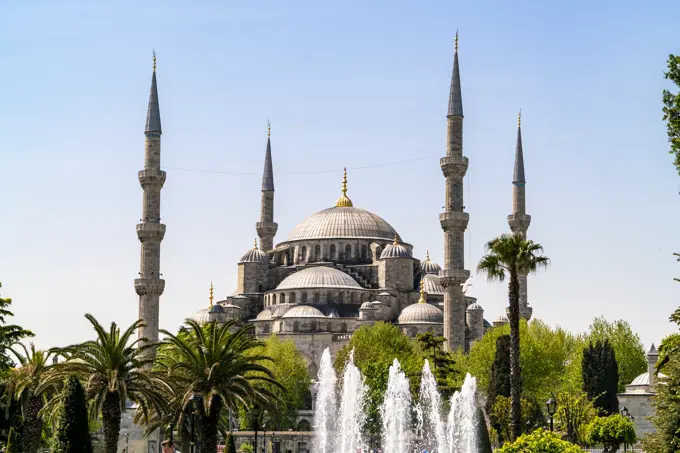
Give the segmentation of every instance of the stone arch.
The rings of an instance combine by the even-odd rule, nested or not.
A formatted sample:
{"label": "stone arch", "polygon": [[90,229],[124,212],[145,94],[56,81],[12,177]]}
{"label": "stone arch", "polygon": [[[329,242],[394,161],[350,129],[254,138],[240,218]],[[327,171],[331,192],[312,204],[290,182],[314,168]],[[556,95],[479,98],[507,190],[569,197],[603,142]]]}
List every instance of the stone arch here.
{"label": "stone arch", "polygon": [[311,431],[311,425],[309,421],[305,419],[301,420],[300,421],[297,427],[298,431],[307,432]]}
{"label": "stone arch", "polygon": [[340,303],[344,302],[344,294],[341,290],[338,295],[338,300]]}
{"label": "stone arch", "polygon": [[278,324],[279,328],[278,331],[280,332],[284,332],[284,325],[283,321],[280,321]]}
{"label": "stone arch", "polygon": [[410,336],[413,338],[417,337],[418,331],[416,327],[412,327],[410,330]]}
{"label": "stone arch", "polygon": [[327,332],[332,332],[332,322],[328,321],[327,324],[326,328]]}
{"label": "stone arch", "polygon": [[314,303],[319,303],[320,301],[320,294],[319,292],[315,292],[314,295]]}
{"label": "stone arch", "polygon": [[355,299],[356,297],[355,293],[351,292],[353,293],[350,293],[350,303],[355,303]]}
{"label": "stone arch", "polygon": [[320,261],[321,259],[321,246],[317,244],[314,249],[314,261]]}
{"label": "stone arch", "polygon": [[294,321],[293,326],[293,332],[299,332],[299,323],[298,321]]}
{"label": "stone arch", "polygon": [[306,292],[303,292],[301,295],[301,303],[307,303],[308,296]]}
{"label": "stone arch", "polygon": [[366,245],[362,245],[361,248],[361,259],[367,259],[368,255],[368,248]]}
{"label": "stone arch", "polygon": [[302,249],[301,256],[301,261],[306,262],[307,260],[307,248],[306,246],[302,246],[301,251]]}
{"label": "stone arch", "polygon": [[269,324],[267,323],[263,323],[262,326],[262,332],[265,333],[269,333]]}
{"label": "stone arch", "polygon": [[366,301],[366,294],[362,293],[360,296],[360,302],[362,303]]}
{"label": "stone arch", "polygon": [[345,259],[351,259],[352,255],[352,246],[349,244],[348,243],[345,247]]}
{"label": "stone arch", "polygon": [[333,297],[332,292],[328,292],[327,295],[327,302],[331,302],[333,299]]}
{"label": "stone arch", "polygon": [[281,304],[285,304],[286,302],[286,297],[285,293],[281,293],[280,296],[280,302]]}
{"label": "stone arch", "polygon": [[330,260],[332,261],[336,259],[336,246],[335,244],[331,244],[330,247]]}
{"label": "stone arch", "polygon": [[277,303],[277,298],[276,294],[274,294],[271,296],[271,300],[274,305]]}
{"label": "stone arch", "polygon": [[295,292],[291,292],[289,298],[290,296],[290,303],[294,304],[295,302],[296,304],[296,294]]}
{"label": "stone arch", "polygon": [[346,333],[347,331],[347,324],[346,322],[342,322],[341,325],[341,331],[342,333]]}

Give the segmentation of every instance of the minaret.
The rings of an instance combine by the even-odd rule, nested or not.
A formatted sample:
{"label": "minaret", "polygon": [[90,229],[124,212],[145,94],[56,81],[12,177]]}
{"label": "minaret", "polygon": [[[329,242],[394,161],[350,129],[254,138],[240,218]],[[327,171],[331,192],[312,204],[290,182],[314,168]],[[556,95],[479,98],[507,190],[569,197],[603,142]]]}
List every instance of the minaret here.
{"label": "minaret", "polygon": [[139,276],[134,282],[136,291],[139,296],[139,318],[145,322],[146,326],[139,329],[138,338],[145,338],[152,342],[158,342],[159,320],[159,298],[164,290],[165,281],[161,278],[160,269],[160,244],[164,237],[166,226],[161,223],[160,208],[160,194],[166,178],[166,173],[161,170],[161,137],[162,133],[156,79],[156,57],[154,52],[153,63],[153,70],[145,131],[145,156],[144,169],[137,174],[143,190],[143,212],[141,221],[136,227],[138,237],[141,243],[141,262]]}
{"label": "minaret", "polygon": [[268,133],[262,183],[261,208],[261,215],[260,220],[256,225],[256,230],[260,240],[260,250],[267,252],[273,249],[273,240],[278,228],[278,224],[274,222],[274,184],[270,137],[271,137],[271,129],[269,121],[268,124]]}
{"label": "minaret", "polygon": [[461,285],[471,276],[464,263],[464,233],[468,225],[469,214],[463,211],[463,181],[468,165],[468,159],[463,156],[463,111],[458,56],[458,32],[456,32],[454,61],[447,116],[447,131],[446,156],[440,159],[440,163],[446,182],[445,210],[440,216],[440,223],[444,232],[444,265],[439,274],[441,282],[445,290],[444,299],[444,336],[449,350],[465,349],[465,326],[466,308]]}
{"label": "minaret", "polygon": [[[526,214],[525,186],[526,182],[525,177],[521,131],[521,111],[518,115],[518,121],[517,138],[512,189],[512,214],[508,216],[508,221],[510,228],[513,233],[520,234],[526,238],[527,231],[531,221],[531,216]],[[529,320],[532,314],[532,308],[528,306],[527,291],[527,273],[518,275],[520,287],[519,308],[519,313],[521,318]]]}

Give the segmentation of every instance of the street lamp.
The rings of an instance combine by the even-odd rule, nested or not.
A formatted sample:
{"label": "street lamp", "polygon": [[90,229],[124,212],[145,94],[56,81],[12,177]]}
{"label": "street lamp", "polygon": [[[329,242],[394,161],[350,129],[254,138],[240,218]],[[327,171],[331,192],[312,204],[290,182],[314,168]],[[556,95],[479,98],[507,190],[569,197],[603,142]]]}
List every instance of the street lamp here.
{"label": "street lamp", "polygon": [[263,422],[262,429],[263,427],[263,453],[267,453],[266,434],[266,422]]}
{"label": "street lamp", "polygon": [[125,442],[126,446],[125,448],[125,452],[128,453],[129,449],[128,450],[129,438],[129,432],[126,432],[125,437]]}
{"label": "street lamp", "polygon": [[190,400],[192,405],[191,420],[191,434],[190,453],[196,453],[195,448],[195,416],[198,410],[201,399],[201,395],[193,394]]}
{"label": "street lamp", "polygon": [[549,416],[550,416],[550,430],[552,433],[553,429],[553,417],[556,412],[557,404],[556,400],[554,398],[550,398],[546,403],[547,408]]}
{"label": "street lamp", "polygon": [[169,439],[172,443],[173,439],[173,434],[174,426],[172,422],[168,424],[169,435]]}

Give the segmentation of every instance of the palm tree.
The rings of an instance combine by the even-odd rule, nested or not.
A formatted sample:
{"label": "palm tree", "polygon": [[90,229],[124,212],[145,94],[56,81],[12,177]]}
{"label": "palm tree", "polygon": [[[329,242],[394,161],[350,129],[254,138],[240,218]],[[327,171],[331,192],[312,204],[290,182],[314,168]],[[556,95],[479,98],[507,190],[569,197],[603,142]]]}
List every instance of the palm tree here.
{"label": "palm tree", "polygon": [[203,433],[201,441],[201,453],[212,453],[216,452],[221,412],[225,409],[237,410],[240,405],[258,404],[267,405],[269,401],[276,400],[276,395],[257,383],[265,382],[283,388],[274,378],[273,373],[262,363],[272,359],[256,352],[265,345],[252,335],[253,325],[237,327],[237,321],[232,321],[222,324],[211,322],[202,326],[192,320],[188,320],[177,335],[162,331],[166,336],[163,347],[159,348],[158,364],[167,370],[167,378],[184,390],[181,399],[182,412],[186,413],[198,399],[197,408]]}
{"label": "palm tree", "polygon": [[68,360],[52,366],[50,372],[43,385],[51,385],[57,382],[63,382],[69,375],[74,374],[84,383],[86,397],[90,404],[90,417],[96,420],[101,414],[105,440],[105,452],[116,453],[119,437],[121,418],[128,400],[136,402],[141,412],[147,415],[152,411],[162,412],[164,405],[163,394],[166,384],[147,368],[154,360],[148,352],[155,345],[144,339],[130,340],[136,330],[144,325],[142,321],[137,321],[122,332],[115,322],[111,323],[109,331],[105,331],[102,325],[91,314],[86,314],[97,335],[97,339],[56,350]]}
{"label": "palm tree", "polygon": [[521,399],[520,362],[519,302],[520,284],[518,278],[520,274],[534,273],[541,268],[547,268],[550,258],[540,255],[544,251],[541,245],[525,239],[522,234],[505,234],[488,242],[485,247],[487,253],[481,258],[476,271],[486,274],[489,281],[496,281],[503,282],[507,277],[509,281],[508,295],[509,299],[510,347],[510,363],[511,409],[511,431],[512,441],[521,435]]}
{"label": "palm tree", "polygon": [[[36,453],[40,446],[43,422],[40,412],[45,403],[45,396],[44,392],[39,393],[36,391],[49,368],[48,362],[53,352],[37,350],[32,342],[28,349],[23,343],[17,343],[8,349],[16,358],[19,363],[20,367],[11,369],[5,384],[5,394],[8,398],[19,402],[24,420],[22,433],[24,449],[28,453]],[[7,412],[10,406],[9,401],[6,408]],[[23,351],[19,351],[19,346]]]}

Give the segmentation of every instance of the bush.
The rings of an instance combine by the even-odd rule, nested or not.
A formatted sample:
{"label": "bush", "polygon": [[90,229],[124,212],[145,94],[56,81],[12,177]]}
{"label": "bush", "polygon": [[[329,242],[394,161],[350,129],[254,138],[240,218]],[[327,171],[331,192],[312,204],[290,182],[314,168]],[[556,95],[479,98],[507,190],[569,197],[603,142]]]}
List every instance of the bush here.
{"label": "bush", "polygon": [[226,453],[237,453],[236,450],[234,438],[232,433],[230,432],[227,437],[225,445],[226,445]]}
{"label": "bush", "polygon": [[8,441],[6,445],[6,448],[5,453],[17,453],[19,452],[17,436],[13,428],[10,428],[10,430],[8,436]]}
{"label": "bush", "polygon": [[600,444],[614,451],[619,448],[621,444],[626,443],[631,444],[635,443],[637,439],[633,422],[619,414],[615,414],[607,417],[596,417],[590,424],[587,429],[589,442]]}
{"label": "bush", "polygon": [[88,417],[84,390],[78,380],[75,376],[71,376],[67,381],[61,396],[61,405],[58,410],[57,415],[57,426],[53,442],[52,453],[92,453],[93,451],[89,430]]}
{"label": "bush", "polygon": [[515,442],[507,444],[496,451],[499,453],[584,453],[581,448],[569,442],[560,439],[558,435],[541,429],[538,429],[530,434],[526,434],[519,437]]}
{"label": "bush", "polygon": [[253,446],[250,442],[246,442],[241,445],[240,453],[253,453]]}

